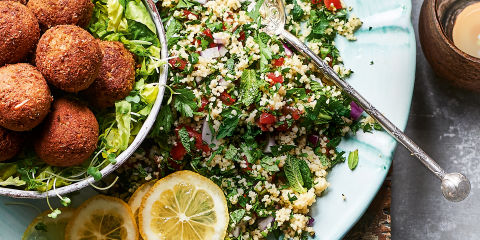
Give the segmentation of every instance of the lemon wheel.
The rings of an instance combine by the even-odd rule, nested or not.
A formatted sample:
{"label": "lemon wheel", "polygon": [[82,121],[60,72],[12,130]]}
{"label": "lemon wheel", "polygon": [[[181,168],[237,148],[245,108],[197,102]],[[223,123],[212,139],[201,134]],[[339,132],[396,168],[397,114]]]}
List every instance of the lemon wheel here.
{"label": "lemon wheel", "polygon": [[62,213],[55,218],[48,217],[48,214],[52,211],[48,210],[37,216],[27,228],[23,235],[22,240],[27,240],[50,239],[63,239],[65,234],[65,228],[68,222],[76,211],[72,208],[63,208],[60,209]]}
{"label": "lemon wheel", "polygon": [[66,227],[65,240],[102,240],[106,239],[113,240],[137,240],[139,235],[136,223],[132,212],[129,206],[123,201],[117,198],[101,195],[97,195],[86,201],[80,206],[77,209]]}
{"label": "lemon wheel", "polygon": [[[138,188],[130,198],[128,202],[128,206],[129,205],[131,209],[137,224],[138,225],[139,224],[138,219],[138,212],[143,198],[148,192],[155,183],[155,181],[151,181],[146,183],[145,183]],[[141,237],[141,235],[139,239],[143,239]]]}
{"label": "lemon wheel", "polygon": [[134,216],[136,220],[138,216],[138,211],[142,202],[143,197],[145,196],[154,185],[155,183],[155,181],[152,181],[145,183],[138,188],[130,198],[128,202],[128,204],[130,207]]}
{"label": "lemon wheel", "polygon": [[226,234],[229,218],[226,199],[222,190],[213,182],[207,178],[190,171],[178,171],[158,181],[154,185],[143,199],[139,212],[139,224],[142,237],[147,240],[155,240],[162,239],[169,240],[173,239],[184,240],[223,240]]}

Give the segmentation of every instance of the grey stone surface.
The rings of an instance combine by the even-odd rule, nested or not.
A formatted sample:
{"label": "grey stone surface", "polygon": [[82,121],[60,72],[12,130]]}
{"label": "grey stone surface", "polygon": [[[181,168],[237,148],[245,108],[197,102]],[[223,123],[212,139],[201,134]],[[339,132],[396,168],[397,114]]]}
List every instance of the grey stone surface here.
{"label": "grey stone surface", "polygon": [[460,240],[480,239],[480,163],[480,94],[452,87],[449,83],[435,76],[424,56],[419,43],[417,30],[419,13],[423,0],[412,0],[412,22],[415,28],[417,36],[417,68],[415,88],[409,120],[406,132],[413,139],[443,167],[449,172],[458,171],[464,173],[470,178],[472,185],[471,195],[464,201],[460,203],[451,203],[443,198],[440,189],[440,181],[431,174],[401,146],[398,147],[393,160],[392,193],[392,239],[399,240],[462,239]]}

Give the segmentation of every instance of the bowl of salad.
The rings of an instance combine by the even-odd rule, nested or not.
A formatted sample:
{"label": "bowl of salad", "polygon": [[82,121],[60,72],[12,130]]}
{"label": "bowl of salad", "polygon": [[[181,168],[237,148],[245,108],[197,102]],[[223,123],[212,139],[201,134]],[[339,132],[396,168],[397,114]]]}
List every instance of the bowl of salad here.
{"label": "bowl of salad", "polygon": [[[42,198],[69,193],[90,186],[100,189],[105,188],[94,184],[122,165],[135,151],[147,136],[154,123],[163,100],[164,88],[167,78],[168,66],[165,60],[167,56],[167,44],[161,19],[157,11],[154,1],[115,1],[95,0],[84,3],[89,19],[83,25],[74,18],[68,24],[56,22],[64,12],[58,13],[57,17],[41,19],[50,9],[37,1],[31,1],[27,7],[37,16],[43,33],[37,48],[36,65],[49,84],[54,99],[49,114],[44,121],[28,133],[18,132],[25,135],[23,140],[25,147],[12,158],[0,163],[0,195],[18,198]],[[55,47],[60,46],[61,36],[69,41],[74,41],[77,35],[85,36],[81,42],[88,42],[84,49],[92,49],[98,44],[102,50],[103,59],[101,64],[96,61],[89,61],[100,65],[99,75],[88,89],[77,90],[72,83],[62,84],[70,78],[76,78],[74,74],[63,78],[57,73],[64,70],[68,72],[80,65],[86,73],[90,68],[82,64],[81,59],[95,59],[97,54],[93,49],[88,56],[75,57],[79,55],[72,50],[66,59],[73,54],[71,64],[60,65],[60,71],[51,67],[49,63],[56,61],[47,57],[53,53],[61,55],[63,50]],[[71,146],[63,147],[61,138],[68,139],[74,132],[78,138],[69,139],[80,147]],[[34,138],[35,147],[29,146],[25,140],[30,136]],[[128,86],[122,86],[121,78],[129,78]],[[93,144],[81,143],[82,138],[89,138]],[[64,127],[88,129],[86,133]],[[110,86],[105,86],[99,79],[110,82]],[[62,45],[73,49],[77,46]],[[78,9],[82,8],[83,2],[78,4]],[[69,122],[68,116],[75,120]],[[23,7],[18,3],[17,9]],[[58,125],[52,118],[59,121]]]}

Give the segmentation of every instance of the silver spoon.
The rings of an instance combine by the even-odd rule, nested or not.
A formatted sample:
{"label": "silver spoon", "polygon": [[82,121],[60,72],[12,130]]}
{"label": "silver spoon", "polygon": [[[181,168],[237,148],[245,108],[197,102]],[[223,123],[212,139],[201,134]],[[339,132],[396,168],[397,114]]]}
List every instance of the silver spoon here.
{"label": "silver spoon", "polygon": [[262,19],[262,24],[267,25],[263,28],[265,32],[272,35],[277,35],[295,47],[301,53],[312,60],[318,68],[322,71],[325,76],[351,97],[392,136],[403,145],[429,169],[433,173],[441,180],[441,189],[444,196],[448,201],[457,202],[464,200],[469,195],[471,187],[470,182],[465,176],[459,173],[446,173],[443,168],[439,165],[416,144],[362,96],[349,84],[338,76],[333,69],[320,58],[300,40],[289,32],[284,29],[285,25],[286,17],[283,0],[265,0],[261,8],[261,12],[265,13]]}

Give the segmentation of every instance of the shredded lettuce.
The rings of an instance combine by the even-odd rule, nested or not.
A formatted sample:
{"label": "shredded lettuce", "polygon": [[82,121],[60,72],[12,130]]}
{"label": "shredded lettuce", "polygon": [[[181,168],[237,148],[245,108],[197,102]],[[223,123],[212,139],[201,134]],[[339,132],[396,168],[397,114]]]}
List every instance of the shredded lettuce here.
{"label": "shredded lettuce", "polygon": [[138,1],[130,1],[127,3],[125,16],[126,18],[143,24],[149,28],[153,33],[156,33],[156,28],[154,23],[150,16],[149,12],[145,6],[141,1],[137,0]]}
{"label": "shredded lettuce", "polygon": [[107,31],[112,31],[116,32],[120,31],[124,31],[128,29],[127,21],[123,16],[124,14],[125,0],[108,0],[107,3],[107,9],[109,22],[108,23]]}
{"label": "shredded lettuce", "polygon": [[125,150],[128,146],[129,145],[131,125],[130,126],[131,118],[131,105],[129,102],[125,101],[121,101],[116,103],[115,102],[116,115],[116,119],[118,131],[120,139],[120,143],[119,150]]}

